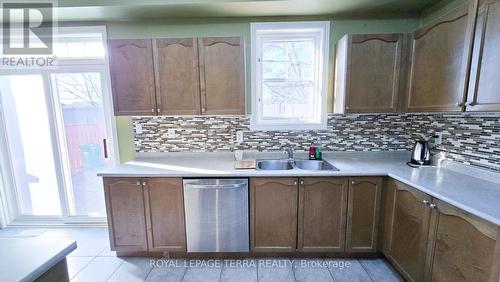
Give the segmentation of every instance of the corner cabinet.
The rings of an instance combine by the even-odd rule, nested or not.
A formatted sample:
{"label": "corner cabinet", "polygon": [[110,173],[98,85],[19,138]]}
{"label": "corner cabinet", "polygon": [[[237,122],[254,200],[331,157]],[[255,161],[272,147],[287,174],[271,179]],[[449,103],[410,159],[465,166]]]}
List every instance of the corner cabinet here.
{"label": "corner cabinet", "polygon": [[458,111],[464,110],[464,103],[467,91],[470,63],[474,33],[473,28],[476,18],[477,1],[473,0],[467,2],[450,13],[427,25],[413,33],[412,44],[412,52],[407,107],[408,112]]}
{"label": "corner cabinet", "polygon": [[111,248],[119,254],[138,252],[163,252],[167,251],[176,252],[185,252],[186,248],[182,180],[178,178],[111,178],[105,177],[104,181],[105,197]]}
{"label": "corner cabinet", "polygon": [[346,35],[337,43],[335,89],[335,113],[387,112],[395,112],[399,110],[400,94],[405,87],[407,47],[408,37],[403,34],[372,34],[368,35]]}
{"label": "corner cabinet", "polygon": [[500,258],[500,228],[464,211],[429,196],[395,180],[388,180],[386,188],[386,200],[384,242],[383,252],[386,256],[408,281],[486,281],[497,282],[499,278]]}
{"label": "corner cabinet", "polygon": [[321,177],[315,178],[309,177],[299,178],[298,244],[297,248],[299,252],[344,252],[345,248],[345,230],[347,207],[348,185],[348,178],[344,177]]}
{"label": "corner cabinet", "polygon": [[145,39],[116,39],[108,41],[110,56],[111,80],[115,115],[151,115],[156,113],[155,81],[154,78],[153,64],[152,45],[151,40]]}
{"label": "corner cabinet", "polygon": [[113,88],[115,115],[194,115],[198,114],[225,115],[245,114],[245,80],[244,43],[242,37],[216,37],[214,38],[175,38],[153,39],[113,39],[109,41],[111,76]]}
{"label": "corner cabinet", "polygon": [[466,111],[500,111],[500,95],[498,90],[500,87],[500,81],[498,78],[500,59],[500,53],[498,49],[500,45],[500,0],[480,0],[476,26],[471,72],[468,95],[466,106]]}
{"label": "corner cabinet", "polygon": [[431,197],[419,191],[400,182],[391,179],[387,183],[386,189],[390,189],[388,202],[390,202],[389,211],[389,215],[385,218],[389,221],[385,228],[389,229],[387,238],[384,238],[387,245],[385,252],[387,257],[400,271],[408,281],[424,281],[425,267],[427,257],[428,235],[430,225],[431,211],[425,204],[431,202]]}
{"label": "corner cabinet", "polygon": [[363,252],[365,253],[378,251],[378,235],[380,212],[381,197],[383,177],[351,177],[350,179],[347,205],[348,209],[347,214],[346,241],[346,252],[354,253],[355,252]]}

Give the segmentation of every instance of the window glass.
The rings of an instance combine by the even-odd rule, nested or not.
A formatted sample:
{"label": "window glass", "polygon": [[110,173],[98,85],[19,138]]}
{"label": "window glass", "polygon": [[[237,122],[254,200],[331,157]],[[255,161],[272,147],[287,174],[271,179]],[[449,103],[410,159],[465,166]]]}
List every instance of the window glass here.
{"label": "window glass", "polygon": [[272,23],[268,24],[262,23],[252,25],[252,41],[255,49],[252,67],[254,78],[252,88],[255,111],[253,111],[251,126],[256,129],[285,129],[283,125],[300,125],[321,127],[326,126],[325,96],[326,68],[328,45],[328,34],[329,24],[325,22],[308,22],[306,23],[284,23],[278,24]]}

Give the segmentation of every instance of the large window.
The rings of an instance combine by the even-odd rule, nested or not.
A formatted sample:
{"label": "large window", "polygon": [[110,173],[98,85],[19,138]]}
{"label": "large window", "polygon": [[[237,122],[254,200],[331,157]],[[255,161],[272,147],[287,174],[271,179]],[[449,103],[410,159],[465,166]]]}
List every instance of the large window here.
{"label": "large window", "polygon": [[317,129],[326,128],[326,107],[328,48],[329,36],[329,22],[291,22],[289,23],[255,23],[251,24],[252,48],[252,107],[251,129],[256,130]]}
{"label": "large window", "polygon": [[10,185],[6,185],[6,195],[10,220],[57,220],[66,222],[103,222],[106,216],[102,181],[96,174],[99,170],[115,164],[113,133],[114,122],[112,114],[108,64],[105,49],[105,31],[104,27],[66,28],[60,27],[55,42],[54,52],[58,58],[57,67],[53,68],[0,70],[0,129],[6,133],[0,136],[0,148],[9,154],[2,160],[9,168],[8,173]]}

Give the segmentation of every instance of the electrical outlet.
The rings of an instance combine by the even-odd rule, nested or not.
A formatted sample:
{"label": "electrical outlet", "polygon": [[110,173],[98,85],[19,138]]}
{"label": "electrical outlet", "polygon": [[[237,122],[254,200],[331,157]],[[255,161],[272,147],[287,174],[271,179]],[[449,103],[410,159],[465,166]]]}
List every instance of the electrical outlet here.
{"label": "electrical outlet", "polygon": [[244,135],[242,134],[245,132],[241,131],[237,131],[236,134],[236,143],[240,143],[243,142]]}
{"label": "electrical outlet", "polygon": [[437,146],[438,145],[442,144],[442,135],[443,135],[440,131],[439,133],[435,133],[436,137],[437,136],[434,140],[434,142]]}
{"label": "electrical outlet", "polygon": [[174,128],[169,128],[167,132],[167,137],[170,138],[176,138],[176,132]]}
{"label": "electrical outlet", "polygon": [[135,130],[136,134],[142,134],[143,130],[142,129],[142,125],[140,124],[136,124],[135,126]]}

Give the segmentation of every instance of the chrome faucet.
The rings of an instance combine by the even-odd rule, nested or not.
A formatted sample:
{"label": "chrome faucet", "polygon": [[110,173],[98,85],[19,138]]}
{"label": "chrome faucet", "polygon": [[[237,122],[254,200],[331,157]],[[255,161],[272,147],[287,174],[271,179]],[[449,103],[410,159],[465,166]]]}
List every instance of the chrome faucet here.
{"label": "chrome faucet", "polygon": [[288,160],[293,160],[294,156],[293,158],[293,149],[291,148],[285,148],[283,152],[283,156],[285,156],[286,155]]}

